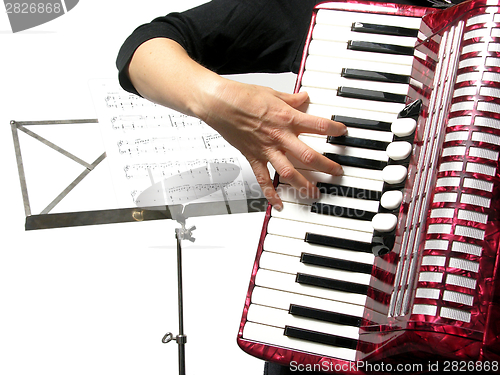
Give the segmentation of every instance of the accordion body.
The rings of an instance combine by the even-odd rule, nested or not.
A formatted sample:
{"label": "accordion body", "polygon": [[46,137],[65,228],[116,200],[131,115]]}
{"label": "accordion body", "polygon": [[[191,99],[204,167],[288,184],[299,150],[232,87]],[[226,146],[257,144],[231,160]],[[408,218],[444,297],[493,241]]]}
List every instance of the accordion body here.
{"label": "accordion body", "polygon": [[[314,12],[296,88],[310,92],[311,103],[305,112],[331,117],[335,110],[322,105],[313,87],[308,87],[309,70],[315,70],[313,62],[314,37],[322,16],[333,12],[407,17],[418,24],[404,106],[419,102],[415,131],[405,138],[411,138],[411,153],[406,160],[406,179],[397,187],[382,186],[382,192],[397,189],[403,193],[401,203],[394,211],[397,218],[389,251],[364,263],[369,267],[366,289],[361,302],[349,301],[349,290],[323,296],[318,290],[322,287],[299,284],[299,275],[285,269],[273,271],[270,260],[283,246],[286,259],[296,258],[301,276],[311,270],[328,268],[330,263],[310,265],[302,262],[310,244],[300,234],[274,233],[279,219],[292,229],[301,225],[301,217],[281,218],[269,206],[266,216],[249,287],[237,341],[240,347],[251,355],[287,366],[299,365],[327,372],[365,373],[365,365],[353,367],[353,363],[429,363],[433,360],[488,362],[497,368],[500,357],[500,278],[499,274],[500,201],[499,164],[500,142],[500,1],[475,0],[441,10],[402,5],[365,2],[332,2],[319,4]],[[274,274],[292,281],[293,286],[268,281]],[[341,245],[330,244],[321,249],[323,256],[332,248],[336,255]],[[333,306],[334,314],[321,307],[311,309],[308,301],[319,306]],[[288,190],[276,177],[277,191],[285,194]],[[299,248],[298,255],[288,254],[290,246]],[[388,120],[404,117],[405,108]],[[366,63],[367,70],[376,63]],[[361,104],[359,112],[363,113],[365,105]],[[308,326],[310,320],[319,324]],[[339,274],[352,272],[342,269]],[[336,13],[333,18],[344,18]]]}

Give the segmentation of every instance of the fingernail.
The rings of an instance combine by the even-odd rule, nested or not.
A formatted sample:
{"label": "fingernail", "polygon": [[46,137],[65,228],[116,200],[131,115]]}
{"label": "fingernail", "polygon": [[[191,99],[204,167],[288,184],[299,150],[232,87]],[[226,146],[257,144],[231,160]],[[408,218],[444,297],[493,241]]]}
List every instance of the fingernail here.
{"label": "fingernail", "polygon": [[275,204],[274,206],[273,204],[273,208],[279,212],[281,212],[283,210],[283,206],[279,204]]}
{"label": "fingernail", "polygon": [[344,173],[343,169],[339,164],[339,166],[335,168],[333,174],[336,175],[343,175]]}

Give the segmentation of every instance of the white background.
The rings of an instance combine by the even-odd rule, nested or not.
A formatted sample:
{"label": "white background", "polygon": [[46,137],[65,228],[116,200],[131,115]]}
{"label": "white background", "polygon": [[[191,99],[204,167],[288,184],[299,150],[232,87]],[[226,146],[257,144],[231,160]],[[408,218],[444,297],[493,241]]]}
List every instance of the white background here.
{"label": "white background", "polygon": [[[92,79],[116,77],[115,58],[121,44],[136,26],[173,11],[179,11],[201,4],[203,0],[159,1],[82,0],[68,14],[30,30],[13,34],[2,5],[0,15],[1,76],[0,107],[1,194],[3,202],[0,219],[0,375],[49,374],[53,375],[104,374],[177,374],[177,344],[161,344],[161,339],[167,331],[177,334],[177,296],[174,222],[162,221],[29,231],[24,230],[25,218],[9,121],[97,118],[87,84]],[[261,374],[264,363],[239,350],[236,340],[242,310],[264,215],[257,213],[211,218],[197,218],[188,223],[198,226],[195,244],[186,243],[184,254],[185,308],[185,331],[188,337],[187,349],[187,374]],[[22,151],[28,171],[34,175],[28,187],[35,208],[44,208],[44,199],[52,200],[63,181],[75,178],[66,172],[67,165],[35,142],[23,141],[27,148]],[[112,206],[106,168],[104,164],[96,169],[94,177],[64,199],[59,210],[86,210]],[[252,75],[238,78],[292,92],[294,75],[275,76]],[[60,134],[47,133],[60,142],[68,138],[76,149],[85,154],[87,138],[94,139],[99,149],[98,132],[75,139],[61,127]]]}

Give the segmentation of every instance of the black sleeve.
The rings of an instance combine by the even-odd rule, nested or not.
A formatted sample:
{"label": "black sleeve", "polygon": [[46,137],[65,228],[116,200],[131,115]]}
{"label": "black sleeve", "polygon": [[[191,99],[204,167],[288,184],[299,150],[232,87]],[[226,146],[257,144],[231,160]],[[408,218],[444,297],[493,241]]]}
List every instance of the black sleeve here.
{"label": "black sleeve", "polygon": [[214,0],[210,2],[182,13],[172,13],[166,16],[157,18],[150,23],[138,27],[123,44],[118,55],[117,62],[120,83],[125,90],[137,93],[127,76],[126,69],[131,58],[136,49],[147,40],[158,37],[164,37],[174,40],[184,47],[190,56],[204,66],[220,74],[252,73],[263,72],[267,73],[298,72],[300,57],[307,33],[313,8],[318,1],[314,0]]}
{"label": "black sleeve", "polygon": [[[117,59],[120,83],[124,89],[137,94],[126,73],[126,69],[131,58],[136,49],[147,40],[158,37],[169,38],[179,43],[195,61],[220,74],[298,72],[303,48],[309,27],[313,8],[321,0],[213,0],[208,3],[181,13],[172,13],[166,16],[157,18],[147,24],[140,26],[129,36],[120,49]],[[392,2],[427,6],[431,4],[426,0],[392,0]]]}

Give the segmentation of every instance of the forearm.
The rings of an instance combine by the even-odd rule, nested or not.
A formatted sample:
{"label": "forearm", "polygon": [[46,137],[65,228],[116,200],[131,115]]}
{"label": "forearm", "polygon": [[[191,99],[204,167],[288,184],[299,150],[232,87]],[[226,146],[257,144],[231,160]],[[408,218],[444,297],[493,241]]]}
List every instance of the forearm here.
{"label": "forearm", "polygon": [[226,80],[213,72],[205,68],[190,58],[182,46],[172,40],[165,38],[155,38],[144,43],[135,51],[128,68],[128,74],[133,85],[142,96],[153,102],[179,111],[185,114],[203,119],[207,116],[206,110],[207,104],[214,95],[219,91]]}

